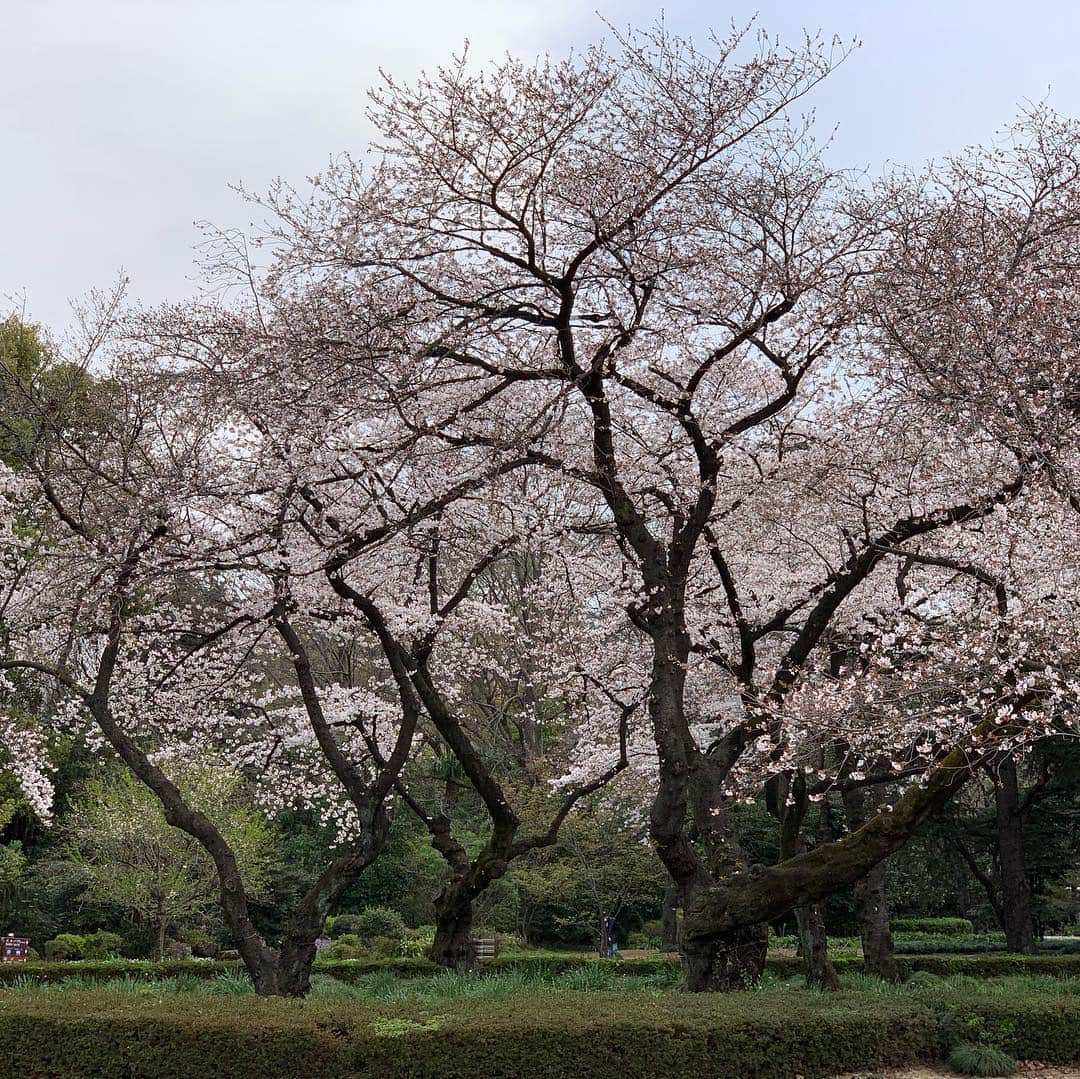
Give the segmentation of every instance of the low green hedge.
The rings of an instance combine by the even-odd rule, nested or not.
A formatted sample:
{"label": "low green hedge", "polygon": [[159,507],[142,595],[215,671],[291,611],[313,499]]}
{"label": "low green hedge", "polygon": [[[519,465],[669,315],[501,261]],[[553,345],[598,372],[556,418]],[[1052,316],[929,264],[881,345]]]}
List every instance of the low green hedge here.
{"label": "low green hedge", "polygon": [[[925,972],[944,977],[954,975],[968,975],[981,978],[1035,974],[1080,977],[1080,955],[991,953],[974,955],[896,955],[896,963],[901,977],[905,979],[917,972]],[[766,969],[780,976],[794,976],[802,973],[804,969],[802,958],[793,956],[778,956],[767,959]],[[833,965],[839,973],[856,972],[863,970],[863,961],[861,957],[840,956],[832,958]]]}
{"label": "low green hedge", "polygon": [[890,923],[893,933],[915,933],[927,936],[968,936],[974,933],[973,923],[966,918],[950,917],[901,917],[892,918]]}
{"label": "low green hedge", "polygon": [[989,1039],[1013,1055],[1063,1064],[1080,1061],[1080,998],[1029,995],[1004,999],[926,992],[905,999],[862,994],[746,993],[702,996],[552,993],[491,1001],[461,1000],[432,1007],[375,1005],[362,1002],[260,1000],[252,997],[184,997],[183,1008],[172,998],[95,992],[0,994],[0,1067],[6,1076],[62,1077],[218,1079],[227,1060],[230,1079],[306,1079],[310,1076],[401,1079],[500,1079],[527,1075],[534,1079],[562,1079],[571,1074],[597,1079],[645,1079],[660,1075],[701,1079],[789,1079],[794,1074],[816,1077],[941,1057],[957,1040]]}

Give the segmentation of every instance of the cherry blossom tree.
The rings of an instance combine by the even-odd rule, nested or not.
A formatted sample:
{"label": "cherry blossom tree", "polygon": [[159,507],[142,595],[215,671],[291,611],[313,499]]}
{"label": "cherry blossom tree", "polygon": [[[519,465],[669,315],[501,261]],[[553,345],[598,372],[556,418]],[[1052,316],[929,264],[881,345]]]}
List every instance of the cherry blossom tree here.
{"label": "cherry blossom tree", "polygon": [[[246,485],[258,463],[250,434],[205,396],[205,387],[164,368],[135,357],[117,359],[100,383],[108,418],[94,443],[74,438],[39,408],[40,434],[10,485],[4,508],[12,523],[5,552],[12,567],[5,605],[6,655],[1,664],[10,678],[38,679],[63,691],[53,702],[54,723],[91,724],[85,735],[109,746],[161,802],[166,820],[199,842],[216,866],[223,913],[260,994],[306,993],[315,940],[338,897],[382,849],[388,830],[387,800],[412,745],[416,716],[396,708],[380,682],[393,683],[393,671],[374,671],[359,682],[316,671],[309,654],[313,636],[372,634],[367,623],[344,625],[338,610],[320,611],[318,597],[304,592],[304,568],[288,557],[289,537],[281,520],[279,491]],[[341,824],[341,841],[289,918],[279,946],[268,944],[255,930],[235,853],[218,825],[184,796],[177,776],[192,753],[225,755],[234,767],[261,779],[267,809],[294,802],[320,805]],[[23,386],[28,409],[35,406],[33,387]],[[376,766],[367,744],[381,746]],[[267,513],[279,526],[262,528]]]}
{"label": "cherry blossom tree", "polygon": [[[7,666],[59,680],[178,823],[216,853],[224,903],[253,973],[266,964],[299,972],[263,991],[303,991],[316,929],[346,882],[379,852],[386,808],[418,730],[432,730],[458,761],[493,821],[486,851],[467,863],[427,806],[413,805],[451,857],[443,953],[456,962],[468,924],[463,908],[528,840],[470,730],[468,689],[480,669],[510,681],[516,662],[575,718],[577,754],[553,828],[591,786],[630,761],[650,780],[649,833],[685,908],[683,943],[689,989],[740,986],[762,970],[768,921],[865,877],[988,758],[1060,724],[1075,689],[1069,650],[1075,611],[1047,582],[1070,579],[1072,527],[1053,515],[1046,489],[1065,489],[1067,408],[987,423],[969,383],[952,393],[951,352],[978,355],[993,330],[992,367],[1018,330],[1040,326],[1029,355],[1057,354],[1072,338],[1067,283],[1048,277],[1074,249],[1051,229],[1012,270],[1016,214],[984,229],[975,211],[1005,201],[991,167],[868,188],[826,167],[796,104],[846,55],[843,47],[810,39],[794,51],[739,32],[701,49],[662,30],[626,34],[564,61],[506,62],[476,74],[463,58],[408,87],[389,80],[373,96],[377,159],[369,168],[342,157],[303,195],[280,183],[267,195],[269,268],[257,272],[238,239],[218,237],[218,266],[250,286],[235,305],[166,310],[135,321],[112,379],[116,424],[93,451],[45,438],[30,470],[29,504],[50,520],[48,557],[16,592],[49,594],[47,625],[77,626],[82,644],[63,665],[32,603],[15,605],[28,625]],[[355,835],[312,892],[279,954],[252,937],[235,868],[211,824],[192,812],[129,729],[145,712],[160,729],[245,747],[244,764],[295,776],[295,797],[337,799]],[[733,804],[763,786],[793,837],[805,798],[881,784],[878,761],[909,785],[850,834],[767,867],[749,865],[734,835]],[[483,587],[515,551],[544,550],[542,616],[566,636],[541,662],[524,642],[529,630]],[[318,642],[365,642],[362,678],[339,679],[313,661]],[[1027,384],[1068,404],[1067,378]]]}
{"label": "cherry blossom tree", "polygon": [[[812,41],[792,52],[736,34],[704,52],[662,31],[617,36],[614,51],[598,48],[564,62],[506,63],[478,74],[461,61],[408,87],[390,81],[373,96],[381,159],[368,172],[346,158],[317,179],[310,198],[279,184],[263,202],[276,221],[265,240],[275,249],[271,287],[321,295],[394,295],[408,312],[409,342],[423,376],[409,382],[408,408],[415,431],[467,461],[479,452],[507,462],[515,455],[557,477],[599,522],[597,538],[649,653],[648,716],[657,762],[651,836],[682,897],[689,987],[738,985],[761,968],[767,919],[858,879],[902,842],[965,779],[964,750],[932,762],[927,778],[849,837],[768,868],[748,866],[734,838],[730,802],[746,776],[770,776],[789,790],[800,740],[787,722],[787,698],[837,628],[872,609],[889,567],[910,554],[948,559],[958,536],[969,537],[1043,472],[1039,457],[969,425],[947,424],[930,400],[895,379],[878,331],[894,219],[920,218],[910,203],[893,210],[892,191],[868,193],[822,165],[807,126],[790,113],[843,53]],[[990,708],[973,724],[1012,724]]]}

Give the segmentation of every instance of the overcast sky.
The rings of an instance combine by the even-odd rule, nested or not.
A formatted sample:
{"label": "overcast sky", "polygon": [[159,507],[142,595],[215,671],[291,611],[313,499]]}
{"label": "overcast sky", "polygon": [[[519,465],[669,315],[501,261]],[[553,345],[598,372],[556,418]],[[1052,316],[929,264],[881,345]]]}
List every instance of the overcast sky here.
{"label": "overcast sky", "polygon": [[[300,182],[340,151],[362,152],[366,144],[365,91],[377,78],[379,66],[402,77],[443,60],[468,38],[475,57],[564,51],[603,37],[605,27],[589,3],[555,0],[526,3],[462,0],[0,0],[0,313],[24,296],[29,316],[61,331],[70,319],[69,299],[112,283],[122,268],[130,277],[134,296],[148,302],[186,297],[196,289],[193,253],[199,219],[225,226],[247,226],[249,213],[228,185],[262,189],[276,176]],[[889,160],[913,164],[986,139],[1013,115],[1019,101],[1045,99],[1062,112],[1080,116],[1080,4],[1072,0],[768,0],[753,3],[674,0],[663,6],[670,27],[697,36],[758,14],[760,25],[794,42],[804,29],[860,39],[861,47],[813,98],[822,127],[840,127],[832,153],[837,162],[876,169]],[[613,0],[595,6],[613,24],[649,24],[661,13],[659,4]]]}

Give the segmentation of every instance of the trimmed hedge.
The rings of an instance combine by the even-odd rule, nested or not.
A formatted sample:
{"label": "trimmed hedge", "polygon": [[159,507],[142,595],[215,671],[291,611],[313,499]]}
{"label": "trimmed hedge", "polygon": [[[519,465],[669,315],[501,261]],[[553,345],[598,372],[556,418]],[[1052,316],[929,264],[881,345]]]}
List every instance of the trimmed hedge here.
{"label": "trimmed hedge", "polygon": [[971,936],[974,932],[973,922],[965,918],[953,917],[901,917],[892,918],[890,923],[893,933],[915,933],[927,936]]}
{"label": "trimmed hedge", "polygon": [[863,994],[745,993],[703,996],[552,993],[492,1001],[459,1000],[432,1007],[371,1005],[361,1002],[259,1000],[252,997],[185,997],[182,1009],[174,998],[96,992],[0,994],[0,1060],[4,1075],[35,1077],[172,1077],[217,1079],[226,1060],[230,1079],[299,1079],[311,1076],[401,1079],[501,1079],[526,1075],[534,1079],[564,1079],[568,1075],[587,1075],[594,1079],[644,1079],[658,1075],[704,1079],[788,1079],[795,1073],[811,1078],[940,1057],[958,1041],[986,1038],[1015,1056],[1064,1064],[1080,1060],[1080,998],[1029,995],[1006,998],[927,992],[903,999]]}
{"label": "trimmed hedge", "polygon": [[[906,979],[916,972],[923,972],[945,977],[956,975],[967,975],[979,978],[1040,974],[1059,976],[1080,977],[1080,955],[1042,954],[1029,956],[1010,953],[971,955],[896,955],[896,962],[901,978]],[[766,969],[781,976],[794,976],[804,972],[803,959],[792,956],[778,956],[767,959]],[[860,957],[840,956],[832,958],[833,966],[841,973],[853,973],[863,971],[863,961]]]}

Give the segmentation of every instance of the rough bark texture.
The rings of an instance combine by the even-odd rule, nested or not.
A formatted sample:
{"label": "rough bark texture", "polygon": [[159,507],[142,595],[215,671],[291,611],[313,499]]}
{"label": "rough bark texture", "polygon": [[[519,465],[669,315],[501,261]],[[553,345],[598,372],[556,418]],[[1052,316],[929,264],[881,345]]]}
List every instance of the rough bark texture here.
{"label": "rough bark texture", "polygon": [[692,992],[709,991],[730,991],[752,987],[759,980],[763,970],[767,951],[768,928],[765,923],[738,930],[725,936],[708,939],[690,938],[684,946],[685,989]]}
{"label": "rough bark texture", "polygon": [[[863,955],[864,973],[877,976],[888,982],[898,982],[900,978],[895,958],[887,896],[887,862],[881,861],[854,885]],[[844,793],[843,800],[848,826],[852,831],[862,827],[870,815],[879,811],[885,799],[881,788],[855,788]],[[875,771],[884,772],[888,762],[878,760],[875,765]]]}
{"label": "rough bark texture", "polygon": [[887,869],[885,863],[880,863],[869,871],[865,877],[855,885],[855,894],[858,906],[858,917],[864,961],[863,966],[865,974],[875,975],[889,982],[898,982],[900,977],[895,958],[886,891]]}
{"label": "rough bark texture", "polygon": [[676,951],[678,947],[678,913],[680,903],[678,889],[672,884],[666,889],[661,912],[661,952],[668,952]]}
{"label": "rough bark texture", "polygon": [[440,965],[458,971],[466,971],[473,967],[476,956],[472,938],[473,916],[473,904],[471,899],[450,898],[441,905],[436,901],[436,930],[430,958]]}
{"label": "rough bark texture", "polygon": [[[839,989],[839,979],[828,955],[828,943],[822,907],[818,901],[795,907],[794,912],[807,987],[834,990]],[[789,781],[779,778],[771,784],[768,801],[771,810],[780,822],[780,858],[785,861],[805,852],[807,847],[802,831],[809,806],[809,799],[804,777],[799,773]],[[827,814],[823,805],[822,823],[819,827],[819,845],[824,845],[831,835],[826,823]]]}
{"label": "rough bark texture", "polygon": [[996,857],[999,883],[1001,920],[1009,951],[1031,954],[1035,949],[1034,924],[1031,891],[1027,873],[1023,834],[1023,820],[1015,761],[1010,755],[999,763],[995,777],[996,835]]}
{"label": "rough bark texture", "polygon": [[840,988],[839,979],[835,969],[828,956],[828,942],[823,913],[822,905],[815,902],[795,909],[795,914],[801,951],[803,956],[806,980],[808,987],[834,991]]}

